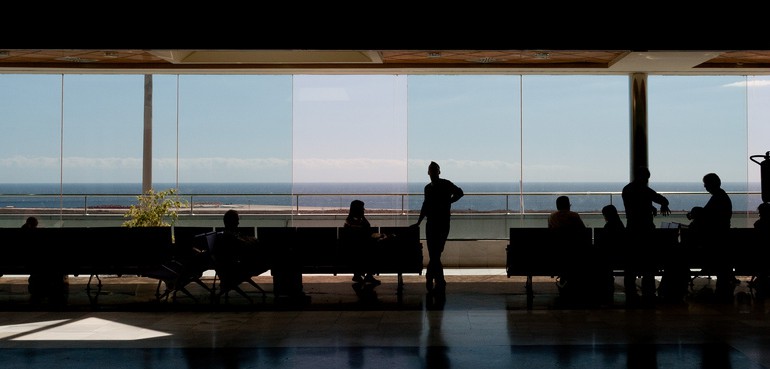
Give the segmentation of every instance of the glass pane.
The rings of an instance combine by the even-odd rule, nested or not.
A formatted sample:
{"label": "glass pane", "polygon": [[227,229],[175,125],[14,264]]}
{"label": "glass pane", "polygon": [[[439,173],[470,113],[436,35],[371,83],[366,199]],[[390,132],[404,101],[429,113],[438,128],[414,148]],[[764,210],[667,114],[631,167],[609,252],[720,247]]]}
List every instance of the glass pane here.
{"label": "glass pane", "polygon": [[402,76],[374,75],[350,75],[346,76],[294,76],[294,184],[293,193],[298,194],[328,194],[321,196],[299,196],[298,201],[302,213],[335,211],[346,214],[351,201],[356,198],[364,201],[368,214],[400,214],[402,210],[402,195],[406,190],[406,107],[405,102],[406,78]]}
{"label": "glass pane", "polygon": [[[728,191],[747,192],[747,170],[749,162],[747,144],[747,111],[746,77],[741,76],[649,76],[648,81],[648,116],[650,185],[659,192],[677,191],[683,193],[667,195],[672,212],[686,213],[694,206],[704,206],[710,197],[703,187],[702,179],[705,174],[713,172],[721,178],[723,188]],[[731,195],[734,211],[745,211],[747,204],[747,195]],[[689,223],[684,217],[673,217],[668,220]],[[734,222],[733,226],[738,226],[738,222]]]}
{"label": "glass pane", "polygon": [[[2,74],[0,78],[0,121],[4,131],[0,138],[0,195],[0,207],[7,210],[13,208],[59,208],[59,196],[40,197],[20,196],[4,196],[11,194],[51,194],[55,195],[60,193],[61,133],[61,75],[24,75]],[[21,226],[17,220],[6,226]]]}
{"label": "glass pane", "polygon": [[[409,76],[409,192],[415,195],[410,197],[409,206],[413,212],[418,213],[422,203],[423,188],[430,180],[427,173],[428,164],[433,160],[440,165],[442,178],[449,179],[462,188],[467,195],[452,206],[455,215],[469,215],[484,212],[501,213],[518,212],[519,199],[516,195],[519,187],[520,169],[520,76],[495,75],[475,76],[448,75],[429,76]],[[482,229],[496,229],[502,238],[507,238],[507,228],[504,222],[495,226],[487,226],[469,217],[462,222],[453,222],[451,238],[477,238]]]}
{"label": "glass pane", "polygon": [[524,197],[525,212],[539,212],[548,213],[555,210],[555,199],[562,194],[569,196],[573,212],[598,212],[603,206],[617,201],[606,192],[621,191],[628,177],[629,154],[629,97],[627,76],[607,76],[586,75],[582,76],[523,76],[523,135],[523,189],[524,193],[543,192],[548,193]]}
{"label": "glass pane", "polygon": [[141,193],[144,114],[144,75],[64,75],[63,170],[63,189],[66,194],[90,194],[111,195],[93,197],[83,202],[82,206],[106,207],[125,206],[134,202],[136,194]]}
{"label": "glass pane", "polygon": [[[241,214],[265,212],[287,212],[291,210],[290,184],[292,180],[291,164],[292,124],[291,76],[233,75],[186,75],[179,78],[179,159],[178,176],[180,193],[194,195],[192,204],[197,211],[223,212],[226,208],[237,208]],[[269,194],[269,196],[254,196],[257,194]],[[249,196],[231,196],[236,194]]]}
{"label": "glass pane", "polygon": [[[748,164],[748,190],[759,194],[749,196],[747,207],[749,218],[747,222],[747,227],[753,227],[753,222],[757,219],[756,210],[762,199],[761,192],[763,187],[770,188],[770,177],[764,184],[761,178],[762,173],[760,164],[765,160],[770,149],[770,110],[770,76],[749,76],[747,81],[748,85],[747,91],[748,95],[748,156],[751,160]],[[766,176],[770,176],[770,165],[766,166]],[[762,156],[752,158],[756,155]]]}

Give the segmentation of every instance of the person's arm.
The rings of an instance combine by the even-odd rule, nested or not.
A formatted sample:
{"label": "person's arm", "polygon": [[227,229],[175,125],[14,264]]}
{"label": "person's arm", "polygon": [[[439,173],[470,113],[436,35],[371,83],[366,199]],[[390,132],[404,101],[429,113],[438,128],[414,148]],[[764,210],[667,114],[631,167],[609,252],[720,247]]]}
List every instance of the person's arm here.
{"label": "person's arm", "polygon": [[577,216],[576,214],[576,219],[579,227],[582,228],[587,228],[584,222],[580,216],[579,217],[579,213]]}
{"label": "person's arm", "polygon": [[464,194],[463,190],[459,187],[453,184],[452,183],[453,188],[452,195],[449,203],[453,203],[457,201],[464,196]]}
{"label": "person's arm", "polygon": [[651,190],[652,197],[651,195],[651,197],[653,202],[660,204],[660,214],[664,216],[670,215],[671,212],[669,208],[669,202],[667,198],[653,190]]}
{"label": "person's arm", "polygon": [[425,218],[427,209],[426,208],[426,203],[425,198],[422,204],[419,216],[417,222],[413,225],[415,226],[419,226],[423,220]]}

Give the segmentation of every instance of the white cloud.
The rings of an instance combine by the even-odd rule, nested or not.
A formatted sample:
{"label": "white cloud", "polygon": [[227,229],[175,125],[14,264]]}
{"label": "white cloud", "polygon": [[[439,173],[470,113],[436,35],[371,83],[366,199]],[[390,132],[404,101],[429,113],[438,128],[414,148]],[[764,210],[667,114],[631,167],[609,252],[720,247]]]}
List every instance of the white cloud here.
{"label": "white cloud", "polygon": [[754,80],[743,81],[731,83],[724,86],[725,87],[753,87],[757,88],[762,87],[766,87],[770,86],[770,80],[760,80],[752,79]]}
{"label": "white cloud", "polygon": [[[187,158],[179,159],[179,165],[180,169],[193,169],[214,168],[225,169],[248,170],[256,170],[260,169],[281,167],[290,165],[291,159],[267,158],[237,158],[211,157],[209,158]],[[173,168],[176,164],[176,159],[159,159],[153,163],[165,168]]]}
{"label": "white cloud", "polygon": [[32,157],[15,156],[8,158],[0,158],[0,167],[17,168],[44,168],[49,169],[54,168],[58,168],[60,164],[59,158],[47,157]]}

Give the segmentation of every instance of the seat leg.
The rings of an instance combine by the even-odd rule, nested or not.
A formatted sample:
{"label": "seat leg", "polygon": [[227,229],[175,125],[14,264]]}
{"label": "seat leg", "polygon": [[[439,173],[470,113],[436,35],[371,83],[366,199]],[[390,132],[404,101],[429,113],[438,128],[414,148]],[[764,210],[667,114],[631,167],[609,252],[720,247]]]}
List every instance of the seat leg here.
{"label": "seat leg", "polygon": [[247,282],[254,287],[259,291],[262,293],[263,297],[267,295],[266,294],[265,290],[261,288],[258,284],[251,279],[248,279]]}

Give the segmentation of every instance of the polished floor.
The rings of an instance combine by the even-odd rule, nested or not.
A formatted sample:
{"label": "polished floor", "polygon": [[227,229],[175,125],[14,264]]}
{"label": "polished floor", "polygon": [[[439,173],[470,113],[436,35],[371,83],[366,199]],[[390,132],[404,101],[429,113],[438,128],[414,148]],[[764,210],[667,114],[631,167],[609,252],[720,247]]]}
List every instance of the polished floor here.
{"label": "polished floor", "polygon": [[25,277],[0,277],[0,366],[6,368],[481,368],[770,368],[770,305],[753,298],[745,280],[737,288],[732,302],[715,302],[709,297],[715,280],[699,277],[685,302],[627,309],[618,281],[614,301],[594,306],[575,306],[561,302],[552,278],[534,278],[534,299],[528,300],[522,277],[506,277],[503,269],[480,270],[448,270],[448,285],[444,297],[425,294],[424,276],[404,275],[404,289],[398,293],[396,276],[383,274],[381,286],[357,289],[348,276],[304,276],[303,283],[308,300],[275,299],[272,294],[272,278],[268,275],[254,278],[267,292],[264,297],[246,284],[250,301],[234,293],[214,304],[202,287],[190,286],[193,298],[179,294],[176,300],[155,301],[155,282],[145,278],[102,277],[102,288],[86,289],[87,278],[70,277],[69,295],[66,307],[30,303]]}

